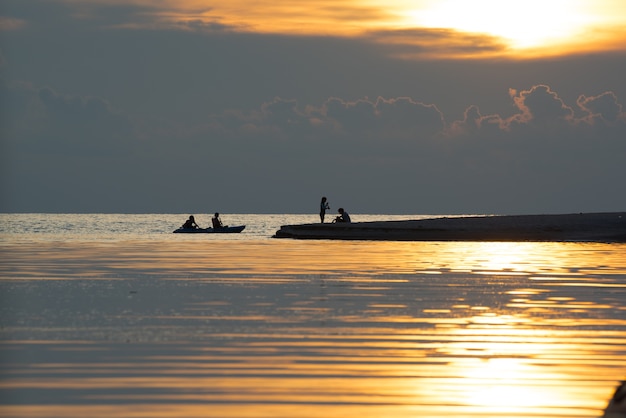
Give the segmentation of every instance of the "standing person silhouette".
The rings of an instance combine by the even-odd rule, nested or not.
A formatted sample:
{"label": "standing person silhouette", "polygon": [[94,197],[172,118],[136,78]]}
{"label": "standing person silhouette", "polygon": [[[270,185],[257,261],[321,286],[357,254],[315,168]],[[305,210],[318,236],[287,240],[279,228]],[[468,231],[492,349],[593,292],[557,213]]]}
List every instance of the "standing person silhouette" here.
{"label": "standing person silhouette", "polygon": [[320,215],[321,223],[324,223],[325,214],[326,210],[330,209],[330,207],[326,197],[322,197],[321,199],[320,208]]}

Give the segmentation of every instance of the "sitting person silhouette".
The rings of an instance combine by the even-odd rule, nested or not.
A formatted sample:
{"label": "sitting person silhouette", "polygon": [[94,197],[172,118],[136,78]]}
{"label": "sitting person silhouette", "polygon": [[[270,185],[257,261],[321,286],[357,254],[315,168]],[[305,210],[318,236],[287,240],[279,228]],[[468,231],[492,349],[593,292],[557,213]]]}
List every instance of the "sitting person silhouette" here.
{"label": "sitting person silhouette", "polygon": [[214,229],[216,229],[223,228],[224,226],[222,223],[222,222],[219,217],[219,213],[215,212],[214,217],[212,219],[212,224]]}
{"label": "sitting person silhouette", "polygon": [[339,208],[338,211],[341,214],[335,218],[333,222],[334,223],[351,223],[351,219],[349,215],[343,208]]}
{"label": "sitting person silhouette", "polygon": [[199,226],[195,221],[195,219],[193,215],[190,215],[188,220],[182,225],[182,228],[188,229],[192,229],[199,228]]}

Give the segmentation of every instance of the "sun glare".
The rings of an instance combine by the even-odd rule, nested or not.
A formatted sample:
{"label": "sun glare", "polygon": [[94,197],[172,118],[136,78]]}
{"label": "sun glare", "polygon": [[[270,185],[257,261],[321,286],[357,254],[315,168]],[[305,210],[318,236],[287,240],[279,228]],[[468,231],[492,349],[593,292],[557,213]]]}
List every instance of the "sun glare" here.
{"label": "sun glare", "polygon": [[590,21],[580,0],[527,0],[523,2],[504,2],[500,0],[437,0],[424,9],[409,11],[409,20],[420,27],[452,29],[461,32],[477,33],[502,38],[514,49],[522,49],[548,47],[572,41],[576,36],[582,36]]}

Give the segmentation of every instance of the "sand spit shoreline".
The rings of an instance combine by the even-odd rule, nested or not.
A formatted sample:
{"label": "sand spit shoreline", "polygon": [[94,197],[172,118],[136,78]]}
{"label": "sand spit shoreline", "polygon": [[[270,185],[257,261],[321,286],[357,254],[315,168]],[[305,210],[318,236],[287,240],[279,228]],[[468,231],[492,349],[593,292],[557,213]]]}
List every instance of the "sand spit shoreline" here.
{"label": "sand spit shoreline", "polygon": [[344,240],[430,241],[532,241],[625,243],[626,239],[626,212],[611,212],[609,213],[588,213],[566,214],[486,216],[468,217],[448,217],[417,220],[366,222],[356,222],[349,224],[318,223],[314,224],[284,225],[275,233],[274,238]]}

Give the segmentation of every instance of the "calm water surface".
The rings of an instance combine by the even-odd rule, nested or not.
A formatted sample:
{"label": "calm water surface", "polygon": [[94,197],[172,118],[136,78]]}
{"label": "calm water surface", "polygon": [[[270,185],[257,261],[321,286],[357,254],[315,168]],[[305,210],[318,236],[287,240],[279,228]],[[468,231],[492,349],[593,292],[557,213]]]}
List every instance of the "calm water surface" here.
{"label": "calm water surface", "polygon": [[230,236],[170,234],[187,215],[34,215],[0,215],[0,338],[0,416],[7,417],[545,417],[599,417],[618,380],[626,376],[626,244],[316,241],[273,240],[268,237],[282,224],[316,221],[313,215],[223,215],[225,223],[249,225],[244,233]]}

